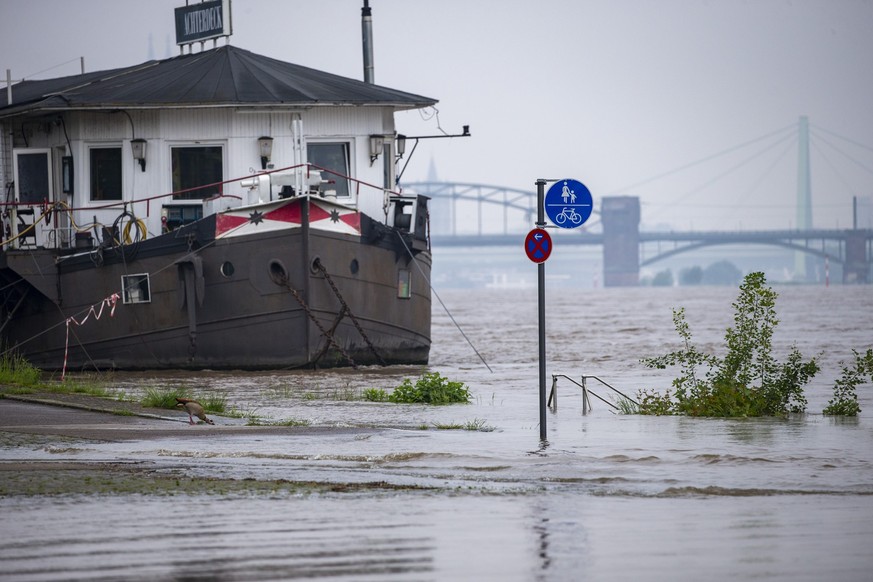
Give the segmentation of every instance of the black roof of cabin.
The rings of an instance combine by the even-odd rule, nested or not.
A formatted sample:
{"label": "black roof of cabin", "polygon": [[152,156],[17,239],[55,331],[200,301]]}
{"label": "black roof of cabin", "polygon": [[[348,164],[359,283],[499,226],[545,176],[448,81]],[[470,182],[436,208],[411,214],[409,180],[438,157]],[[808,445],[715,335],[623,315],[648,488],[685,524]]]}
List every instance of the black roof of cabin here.
{"label": "black roof of cabin", "polygon": [[391,89],[285,62],[253,53],[230,44],[207,51],[147,62],[133,66],[52,79],[25,81],[12,86],[12,106],[7,105],[7,91],[0,91],[0,117],[28,112],[94,109],[217,106],[274,106],[355,105],[395,106],[402,109],[424,107],[436,104],[435,99]]}

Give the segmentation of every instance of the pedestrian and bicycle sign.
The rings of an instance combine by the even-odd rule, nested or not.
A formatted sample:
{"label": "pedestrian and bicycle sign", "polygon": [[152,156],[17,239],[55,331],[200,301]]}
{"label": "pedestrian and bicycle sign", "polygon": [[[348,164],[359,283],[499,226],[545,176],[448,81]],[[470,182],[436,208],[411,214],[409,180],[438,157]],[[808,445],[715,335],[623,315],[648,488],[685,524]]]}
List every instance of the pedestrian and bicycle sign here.
{"label": "pedestrian and bicycle sign", "polygon": [[550,235],[544,229],[536,228],[528,233],[524,244],[527,257],[535,263],[541,263],[548,259],[552,250],[552,243]]}
{"label": "pedestrian and bicycle sign", "polygon": [[564,228],[575,228],[587,221],[593,211],[593,201],[590,191],[580,182],[570,179],[557,180],[544,194],[545,185],[550,181],[541,178],[536,180],[537,190],[537,227],[529,232],[524,243],[526,254],[531,261],[537,263],[538,279],[539,385],[539,424],[541,444],[547,444],[546,417],[546,344],[545,321],[545,262],[553,250],[551,238],[546,229],[545,213],[558,226]]}
{"label": "pedestrian and bicycle sign", "polygon": [[550,187],[545,196],[544,204],[546,215],[558,226],[564,228],[575,228],[587,221],[593,211],[593,202],[591,194],[587,187],[580,182],[572,179],[564,179],[556,182]]}

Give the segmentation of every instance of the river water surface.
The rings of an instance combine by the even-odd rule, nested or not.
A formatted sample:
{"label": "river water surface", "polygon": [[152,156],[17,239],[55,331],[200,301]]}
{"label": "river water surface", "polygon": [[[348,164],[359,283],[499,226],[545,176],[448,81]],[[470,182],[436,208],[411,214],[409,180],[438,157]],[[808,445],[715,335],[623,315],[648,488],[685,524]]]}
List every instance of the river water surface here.
{"label": "river water surface", "polygon": [[[224,393],[229,405],[267,421],[298,422],[344,430],[219,438],[205,426],[191,427],[191,438],[114,442],[82,442],[63,448],[33,444],[0,448],[1,461],[123,461],[203,476],[242,479],[391,484],[422,487],[311,493],[72,495],[0,498],[0,580],[104,579],[561,580],[873,580],[873,386],[860,387],[861,416],[850,420],[821,416],[842,363],[852,360],[851,350],[873,347],[873,287],[822,287],[777,287],[780,323],[774,338],[776,356],[784,356],[794,343],[806,357],[817,356],[823,369],[806,390],[809,413],[785,419],[701,419],[620,415],[598,399],[584,416],[579,388],[562,378],[557,381],[558,409],[547,414],[547,443],[539,441],[537,311],[536,289],[443,291],[440,297],[493,372],[486,367],[435,298],[431,366],[249,373],[208,372],[112,374],[113,385],[134,397],[148,387],[185,385],[195,394]],[[645,369],[638,360],[679,348],[670,309],[685,306],[694,341],[704,350],[718,350],[732,318],[736,288],[567,289],[547,291],[547,358],[549,375],[595,375],[632,396],[641,388],[669,389],[673,371]],[[366,402],[359,397],[364,388],[390,389],[429,370],[468,384],[474,403],[439,407]],[[217,425],[242,421],[217,417]],[[458,425],[481,430],[443,430]],[[608,400],[608,390],[591,387]]]}

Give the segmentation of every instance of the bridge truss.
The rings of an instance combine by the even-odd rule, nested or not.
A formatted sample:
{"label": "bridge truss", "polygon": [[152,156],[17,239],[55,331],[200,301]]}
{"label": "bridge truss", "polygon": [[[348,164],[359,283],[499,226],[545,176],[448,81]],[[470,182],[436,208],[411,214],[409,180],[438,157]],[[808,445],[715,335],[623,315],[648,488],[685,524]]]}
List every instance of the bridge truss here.
{"label": "bridge truss", "polygon": [[[444,203],[448,205],[448,221],[442,224],[437,217],[434,232],[438,237],[509,235],[526,232],[535,225],[537,194],[535,190],[525,190],[485,184],[438,182],[413,182],[404,184],[404,189],[408,188],[418,193],[431,197],[437,204]],[[594,214],[600,214],[595,208]]]}
{"label": "bridge truss", "polygon": [[[431,198],[434,209],[431,225],[434,246],[489,246],[520,245],[526,232],[535,226],[537,192],[485,184],[438,182],[413,182],[403,186]],[[679,254],[717,245],[770,245],[801,252],[842,264],[857,274],[864,282],[873,268],[873,229],[819,230],[807,230],[721,232],[715,231],[635,232],[639,253],[638,267],[647,266]],[[596,207],[593,218],[581,228],[560,234],[560,245],[603,245],[605,239],[600,222],[600,211]]]}
{"label": "bridge truss", "polygon": [[[678,232],[650,233],[640,232],[641,254],[640,266],[646,266],[679,254],[707,247],[721,245],[764,245],[777,246],[830,260],[842,264],[850,260],[847,256],[855,254],[850,251],[852,244],[863,244],[866,248],[866,257],[873,257],[873,230],[832,230],[750,231],[724,232]],[[643,243],[656,243],[657,252],[645,258],[647,248],[643,248]],[[671,243],[671,248],[663,250],[663,243]]]}

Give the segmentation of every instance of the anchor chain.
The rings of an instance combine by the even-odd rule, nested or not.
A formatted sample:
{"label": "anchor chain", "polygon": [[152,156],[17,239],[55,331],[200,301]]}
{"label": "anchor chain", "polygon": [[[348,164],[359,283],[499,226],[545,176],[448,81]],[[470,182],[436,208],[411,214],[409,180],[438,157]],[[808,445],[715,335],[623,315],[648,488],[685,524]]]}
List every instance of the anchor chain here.
{"label": "anchor chain", "polygon": [[340,302],[344,311],[352,321],[369,348],[384,367],[386,363],[362,328],[357,319],[354,315],[324,266],[317,257],[312,264],[321,271],[337,298]]}
{"label": "anchor chain", "polygon": [[[329,344],[334,346],[346,359],[352,368],[357,369],[358,367],[350,355],[337,342],[334,338],[332,333],[326,330],[297,291],[286,280],[284,285],[298,302],[311,320],[318,328],[324,337],[328,340]],[[316,359],[316,361],[327,351],[323,350]]]}
{"label": "anchor chain", "polygon": [[196,338],[196,331],[189,331],[189,343],[188,352],[189,362],[193,360],[196,354],[197,349]]}

